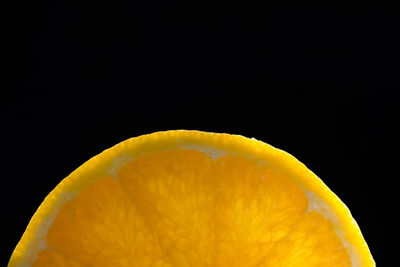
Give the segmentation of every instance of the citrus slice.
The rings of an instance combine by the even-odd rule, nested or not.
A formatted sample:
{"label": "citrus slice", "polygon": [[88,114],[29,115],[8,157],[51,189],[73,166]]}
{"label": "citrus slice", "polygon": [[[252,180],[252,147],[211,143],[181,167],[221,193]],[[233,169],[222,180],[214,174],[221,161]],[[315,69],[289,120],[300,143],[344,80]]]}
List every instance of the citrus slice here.
{"label": "citrus slice", "polygon": [[314,174],[292,156],[263,142],[236,135],[210,133],[197,131],[178,130],[160,132],[129,139],[105,151],[89,160],[63,180],[45,199],[34,215],[12,255],[8,266],[77,266],[265,266],[303,266],[376,266],[359,228],[348,209],[332,191]]}

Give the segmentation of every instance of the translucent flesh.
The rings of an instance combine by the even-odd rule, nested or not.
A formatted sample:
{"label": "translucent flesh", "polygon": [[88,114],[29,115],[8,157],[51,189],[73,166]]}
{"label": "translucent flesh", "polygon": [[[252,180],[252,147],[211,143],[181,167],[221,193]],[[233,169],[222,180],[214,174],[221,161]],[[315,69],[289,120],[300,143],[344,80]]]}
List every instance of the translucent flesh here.
{"label": "translucent flesh", "polygon": [[115,177],[105,176],[99,178],[61,207],[46,236],[47,247],[40,251],[33,266],[214,266],[294,266],[352,266],[345,246],[336,234],[331,222],[315,211],[310,211],[307,196],[291,179],[264,162],[257,162],[240,155],[231,153],[212,159],[204,153],[193,149],[173,149],[141,155],[122,165],[117,171]]}

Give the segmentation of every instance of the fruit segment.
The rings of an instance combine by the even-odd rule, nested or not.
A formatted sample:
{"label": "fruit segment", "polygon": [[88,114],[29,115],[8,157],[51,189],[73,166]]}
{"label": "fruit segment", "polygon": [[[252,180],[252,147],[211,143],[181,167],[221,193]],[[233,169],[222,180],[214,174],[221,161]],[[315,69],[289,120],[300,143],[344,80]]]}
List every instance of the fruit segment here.
{"label": "fruit segment", "polygon": [[217,229],[215,227],[215,213],[219,211],[215,209],[215,200],[218,193],[214,185],[215,179],[213,172],[213,160],[200,151],[183,149],[163,152],[157,152],[139,157],[125,165],[119,173],[118,178],[122,186],[143,215],[152,231],[158,238],[160,247],[173,266],[211,266],[215,256],[215,237]]}
{"label": "fruit segment", "polygon": [[109,177],[105,177],[97,180],[75,198],[63,205],[48,232],[47,241],[49,248],[59,251],[69,259],[73,259],[90,266],[126,266],[133,263],[143,266],[151,266],[154,262],[162,261],[163,255],[153,234],[148,228],[144,219],[134,206],[115,179]]}

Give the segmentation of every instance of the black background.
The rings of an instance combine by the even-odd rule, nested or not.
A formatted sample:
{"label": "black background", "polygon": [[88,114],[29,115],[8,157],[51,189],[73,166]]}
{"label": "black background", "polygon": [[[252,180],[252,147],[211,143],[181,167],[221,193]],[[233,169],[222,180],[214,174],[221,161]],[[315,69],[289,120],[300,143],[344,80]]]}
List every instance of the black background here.
{"label": "black background", "polygon": [[2,195],[4,262],[8,260],[32,215],[43,199],[62,179],[92,156],[127,138],[162,130],[175,129],[190,129],[233,133],[256,138],[287,151],[295,156],[312,170],[347,204],[358,223],[378,265],[389,266],[394,231],[395,181],[399,176],[395,172],[398,118],[395,114],[396,92],[399,87],[399,43],[397,39],[400,17],[397,11],[388,9],[273,8],[262,6],[245,6],[233,4],[180,3],[171,1],[136,3],[132,1],[112,1],[104,4],[96,1],[43,1],[39,3],[22,4],[14,9],[7,24],[6,54],[10,56],[4,81],[11,81],[1,92],[1,121],[3,138]]}

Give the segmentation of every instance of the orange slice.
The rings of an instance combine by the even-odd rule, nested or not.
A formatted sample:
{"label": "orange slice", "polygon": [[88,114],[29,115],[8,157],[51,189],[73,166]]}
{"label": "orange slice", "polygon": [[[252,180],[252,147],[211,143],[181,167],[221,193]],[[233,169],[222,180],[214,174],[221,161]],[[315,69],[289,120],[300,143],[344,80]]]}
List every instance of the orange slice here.
{"label": "orange slice", "polygon": [[80,266],[265,266],[294,266],[376,266],[359,228],[348,209],[332,191],[314,174],[292,156],[263,142],[235,135],[178,130],[160,132],[129,139],[92,158],[68,176],[47,196],[34,215],[12,255],[8,266]]}

